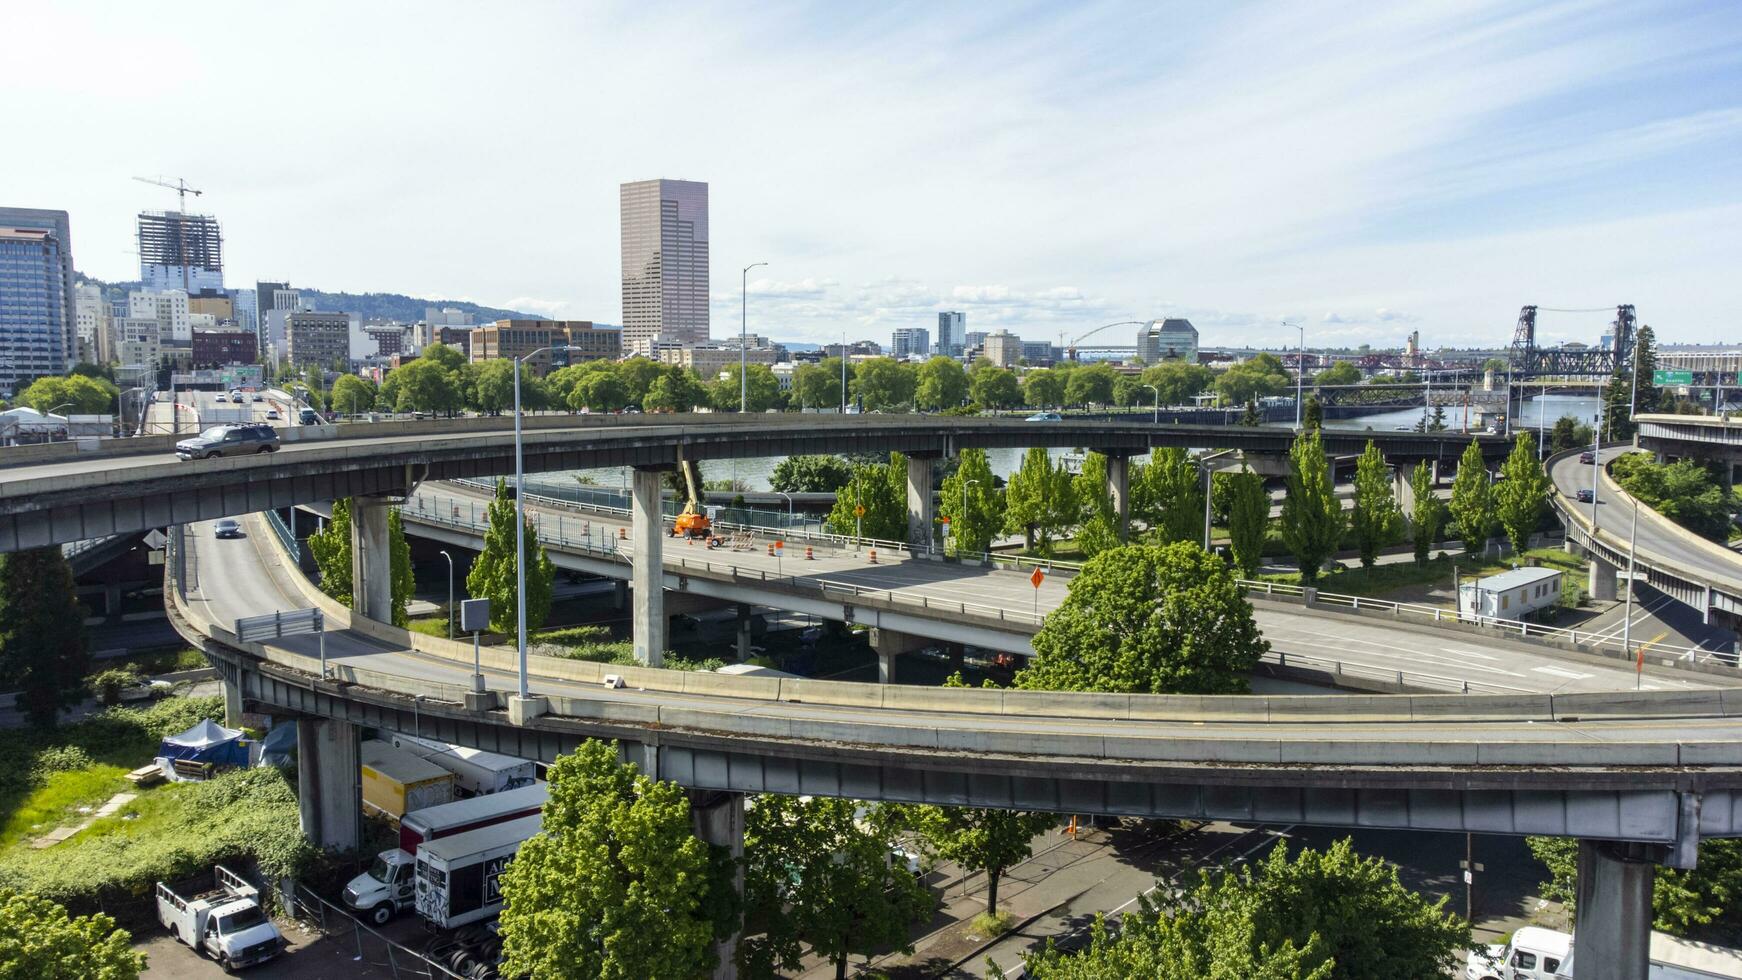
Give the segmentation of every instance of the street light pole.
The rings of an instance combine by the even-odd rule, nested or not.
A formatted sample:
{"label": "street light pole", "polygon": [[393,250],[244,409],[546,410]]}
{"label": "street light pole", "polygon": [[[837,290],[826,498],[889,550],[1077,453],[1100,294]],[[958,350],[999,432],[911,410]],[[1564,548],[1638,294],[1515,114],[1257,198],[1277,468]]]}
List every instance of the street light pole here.
{"label": "street light pole", "polygon": [[784,497],[788,503],[789,507],[789,514],[788,529],[790,529],[794,516],[793,497],[788,493],[780,491],[774,491],[778,494]]}
{"label": "street light pole", "polygon": [[741,415],[747,412],[747,274],[750,269],[760,266],[766,266],[767,262],[756,262],[743,268],[741,275],[741,322],[740,353],[741,357],[740,372],[741,403],[740,408]]}
{"label": "street light pole", "polygon": [[1212,484],[1212,471],[1209,463],[1207,459],[1202,461],[1205,478],[1204,540],[1203,547],[1207,554],[1211,551],[1211,546]]}
{"label": "street light pole", "polygon": [[[1633,503],[1632,526],[1630,531],[1627,578],[1627,593],[1624,611],[1623,636],[1623,652],[1631,655],[1631,613],[1633,605],[1633,596],[1635,585],[1635,557],[1638,509],[1638,501],[1635,497]],[[1642,681],[1642,658],[1636,664],[1636,691],[1640,688]]]}
{"label": "street light pole", "polygon": [[524,534],[525,527],[523,495],[523,453],[520,380],[522,364],[527,359],[552,348],[543,347],[514,359],[514,439],[515,461],[515,515],[518,682],[518,694],[521,699],[529,698],[526,617]]}
{"label": "street light pole", "polygon": [[448,639],[453,640],[454,614],[454,563],[452,557],[445,549],[439,552],[447,560],[449,572],[448,580],[447,629]]}
{"label": "street light pole", "polygon": [[1600,451],[1601,426],[1594,429],[1593,444],[1591,519],[1593,540],[1598,527],[1597,502],[1599,483],[1599,472],[1601,468]]}
{"label": "street light pole", "polygon": [[1283,326],[1296,326],[1300,333],[1297,362],[1297,389],[1295,430],[1298,434],[1302,427],[1302,409],[1304,394],[1304,325],[1282,321]]}
{"label": "street light pole", "polygon": [[1146,384],[1142,386],[1148,388],[1155,392],[1155,403],[1152,424],[1159,424],[1159,396],[1160,394],[1158,386],[1151,384]]}

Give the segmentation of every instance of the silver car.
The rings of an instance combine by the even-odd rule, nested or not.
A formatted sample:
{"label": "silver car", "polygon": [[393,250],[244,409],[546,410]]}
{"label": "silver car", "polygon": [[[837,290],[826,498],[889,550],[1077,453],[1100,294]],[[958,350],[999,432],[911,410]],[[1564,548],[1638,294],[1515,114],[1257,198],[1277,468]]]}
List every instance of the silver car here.
{"label": "silver car", "polygon": [[228,424],[209,427],[194,438],[177,442],[176,453],[181,459],[201,459],[226,456],[236,456],[277,451],[280,444],[279,437],[271,426],[259,424]]}

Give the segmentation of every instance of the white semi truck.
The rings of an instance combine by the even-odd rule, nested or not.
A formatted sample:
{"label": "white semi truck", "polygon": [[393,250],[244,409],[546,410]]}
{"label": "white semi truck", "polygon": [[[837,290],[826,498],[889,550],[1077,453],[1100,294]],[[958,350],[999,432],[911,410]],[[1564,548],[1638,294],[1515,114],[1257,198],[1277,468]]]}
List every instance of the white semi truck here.
{"label": "white semi truck", "polygon": [[474,796],[496,793],[526,786],[535,782],[536,764],[530,760],[402,734],[391,735],[393,745],[453,773],[459,796]]}
{"label": "white semi truck", "polygon": [[[1485,953],[1472,953],[1466,965],[1465,980],[1576,980],[1574,938],[1571,934],[1538,927],[1525,927],[1517,930],[1508,944],[1488,947]],[[1742,951],[1693,942],[1654,932],[1651,939],[1648,980],[1742,980]]]}
{"label": "white semi truck", "polygon": [[525,841],[540,831],[542,816],[526,818],[424,843],[418,847],[416,862],[416,909],[429,925],[439,929],[450,929],[496,916],[503,904],[500,877]]}
{"label": "white semi truck", "polygon": [[227,868],[220,865],[214,868],[215,887],[207,890],[184,889],[185,895],[160,881],[155,888],[158,920],[176,939],[212,957],[227,971],[266,961],[278,955],[286,945],[284,939],[258,905],[258,890]]}
{"label": "white semi truck", "polygon": [[368,870],[349,881],[343,893],[344,904],[373,922],[381,925],[414,903],[415,856],[420,844],[537,815],[548,798],[548,786],[542,782],[518,789],[447,803],[407,813],[400,821],[400,846],[380,852]]}

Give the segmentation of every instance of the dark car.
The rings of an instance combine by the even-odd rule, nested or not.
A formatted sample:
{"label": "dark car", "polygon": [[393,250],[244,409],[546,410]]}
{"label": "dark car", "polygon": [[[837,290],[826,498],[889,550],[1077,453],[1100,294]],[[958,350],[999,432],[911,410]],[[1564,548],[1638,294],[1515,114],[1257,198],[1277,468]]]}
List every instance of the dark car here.
{"label": "dark car", "polygon": [[214,538],[239,538],[243,537],[241,525],[235,519],[221,519],[214,524]]}
{"label": "dark car", "polygon": [[235,456],[277,451],[280,444],[279,436],[271,426],[260,424],[228,424],[209,427],[197,436],[177,443],[176,454],[183,459],[200,459],[225,456]]}
{"label": "dark car", "polygon": [[1584,464],[1592,464],[1596,462],[1596,454],[1592,451],[1586,451],[1580,454],[1580,462]]}
{"label": "dark car", "polygon": [[1589,488],[1579,488],[1576,493],[1576,498],[1579,503],[1590,503],[1594,501],[1594,492]]}

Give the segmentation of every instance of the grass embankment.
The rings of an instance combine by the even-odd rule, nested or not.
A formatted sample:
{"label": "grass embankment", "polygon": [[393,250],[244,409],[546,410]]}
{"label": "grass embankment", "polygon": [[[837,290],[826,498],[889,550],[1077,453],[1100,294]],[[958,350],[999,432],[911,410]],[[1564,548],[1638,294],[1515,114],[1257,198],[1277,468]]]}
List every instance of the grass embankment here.
{"label": "grass embankment", "polygon": [[[222,698],[170,698],[143,709],[117,708],[50,732],[13,731],[0,734],[0,886],[29,890],[61,902],[76,914],[101,909],[129,922],[149,920],[151,887],[157,880],[172,880],[209,872],[213,863],[234,862],[257,867],[265,878],[306,871],[319,857],[300,832],[296,798],[284,772],[269,768],[235,771],[206,782],[135,787],[123,778],[126,772],[148,762],[164,736],[180,732],[202,718],[221,718]],[[34,849],[31,841],[52,829],[77,823],[119,791],[138,794],[135,800],[54,847]]]}
{"label": "grass embankment", "polygon": [[[1358,565],[1320,575],[1315,585],[1320,591],[1374,598],[1395,598],[1390,594],[1402,590],[1418,590],[1431,585],[1451,589],[1454,567],[1463,578],[1482,577],[1506,571],[1528,559],[1536,559],[1539,565],[1565,571],[1562,581],[1562,606],[1578,606],[1586,595],[1580,576],[1587,567],[1583,560],[1554,547],[1528,550],[1522,556],[1499,559],[1462,556],[1454,558],[1443,553],[1425,563],[1410,561],[1377,564],[1369,569]],[[1262,575],[1264,581],[1299,584],[1299,572]]]}

